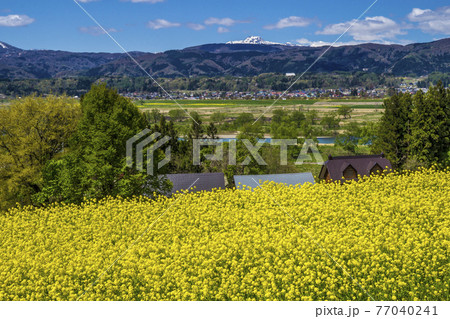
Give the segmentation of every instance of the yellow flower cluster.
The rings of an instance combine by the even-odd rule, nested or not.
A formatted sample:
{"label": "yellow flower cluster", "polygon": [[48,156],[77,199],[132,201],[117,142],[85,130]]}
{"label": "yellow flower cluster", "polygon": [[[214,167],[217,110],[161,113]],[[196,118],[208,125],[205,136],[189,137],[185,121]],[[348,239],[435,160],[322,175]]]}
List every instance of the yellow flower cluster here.
{"label": "yellow flower cluster", "polygon": [[141,198],[127,200],[110,198],[98,202],[92,201],[81,205],[57,205],[43,209],[29,208],[15,209],[0,217],[0,300],[370,300],[370,295],[376,300],[449,300],[450,284],[449,261],[450,226],[450,171],[424,170],[406,175],[392,174],[343,185],[329,184],[306,185],[300,188],[269,184],[258,190],[227,190],[182,194],[169,199],[161,197],[153,201]]}

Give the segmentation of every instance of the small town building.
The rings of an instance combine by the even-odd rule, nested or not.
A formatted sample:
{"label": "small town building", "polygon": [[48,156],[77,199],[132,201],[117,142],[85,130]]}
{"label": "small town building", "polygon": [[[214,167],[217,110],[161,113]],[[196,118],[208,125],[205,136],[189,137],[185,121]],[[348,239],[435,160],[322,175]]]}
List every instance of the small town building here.
{"label": "small town building", "polygon": [[369,176],[372,174],[381,174],[392,170],[392,166],[389,160],[385,158],[384,153],[377,155],[342,156],[335,157],[329,156],[327,160],[322,167],[319,178],[328,182],[337,181],[345,182],[347,180],[357,180],[359,176]]}

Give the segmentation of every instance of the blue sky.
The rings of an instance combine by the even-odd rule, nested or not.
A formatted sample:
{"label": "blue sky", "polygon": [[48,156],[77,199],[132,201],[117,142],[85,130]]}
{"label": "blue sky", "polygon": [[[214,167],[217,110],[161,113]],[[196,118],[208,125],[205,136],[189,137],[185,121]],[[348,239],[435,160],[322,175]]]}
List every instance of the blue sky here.
{"label": "blue sky", "polygon": [[[320,45],[334,42],[351,23],[372,4],[375,0],[303,0],[229,0],[225,1],[205,0],[79,0],[80,4],[129,51],[157,52],[208,43],[221,43],[233,40],[240,40],[252,35],[258,35],[268,41],[299,43],[305,45]],[[73,0],[2,0],[0,4],[0,41],[25,49],[47,49],[83,52],[121,52],[120,48],[98,28],[95,24],[77,5]],[[421,0],[380,0],[339,41],[339,45],[365,42],[400,43],[424,42],[450,37],[450,8],[448,0],[425,1]]]}

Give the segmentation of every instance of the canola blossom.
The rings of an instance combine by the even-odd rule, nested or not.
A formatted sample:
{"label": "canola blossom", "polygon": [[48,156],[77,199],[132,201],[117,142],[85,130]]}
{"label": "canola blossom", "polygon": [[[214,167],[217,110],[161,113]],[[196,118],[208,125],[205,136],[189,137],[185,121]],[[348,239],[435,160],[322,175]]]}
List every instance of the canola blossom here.
{"label": "canola blossom", "polygon": [[56,205],[45,208],[16,208],[0,216],[0,300],[373,300],[449,300],[450,284],[449,254],[450,234],[450,170],[429,170],[411,173],[378,176],[342,185],[324,183],[294,187],[266,183],[254,191],[232,189],[176,195],[171,198],[159,197],[154,200],[142,198],[127,199],[113,198],[87,202],[82,205]]}

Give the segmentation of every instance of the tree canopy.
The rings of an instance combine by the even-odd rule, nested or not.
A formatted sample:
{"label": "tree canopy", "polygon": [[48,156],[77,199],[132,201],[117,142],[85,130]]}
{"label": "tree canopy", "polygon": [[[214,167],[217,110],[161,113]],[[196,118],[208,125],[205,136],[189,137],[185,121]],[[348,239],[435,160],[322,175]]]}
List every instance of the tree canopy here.
{"label": "tree canopy", "polygon": [[421,91],[414,95],[399,93],[384,101],[385,111],[378,127],[375,141],[372,148],[373,152],[384,152],[395,168],[415,168],[412,166],[424,166],[428,167],[434,164],[448,165],[449,161],[450,139],[450,95],[449,90],[444,88],[441,82],[435,87],[431,87],[425,94]]}
{"label": "tree canopy", "polygon": [[45,187],[39,200],[43,202],[61,201],[78,203],[87,198],[101,198],[107,196],[128,196],[149,194],[163,186],[156,176],[149,176],[144,172],[140,172],[126,166],[126,141],[147,127],[146,117],[127,99],[121,96],[114,90],[108,88],[104,85],[94,85],[91,89],[81,100],[82,116],[76,131],[70,142],[71,152],[59,161],[52,161],[47,164],[45,177],[47,177]]}
{"label": "tree canopy", "polygon": [[47,162],[61,156],[68,151],[67,146],[69,138],[74,134],[81,115],[80,107],[77,101],[65,96],[57,97],[52,95],[45,97],[38,97],[33,95],[23,99],[14,100],[10,106],[0,109],[0,209],[4,209],[19,203],[25,205],[32,203],[32,197],[43,189],[43,178],[42,171]]}

